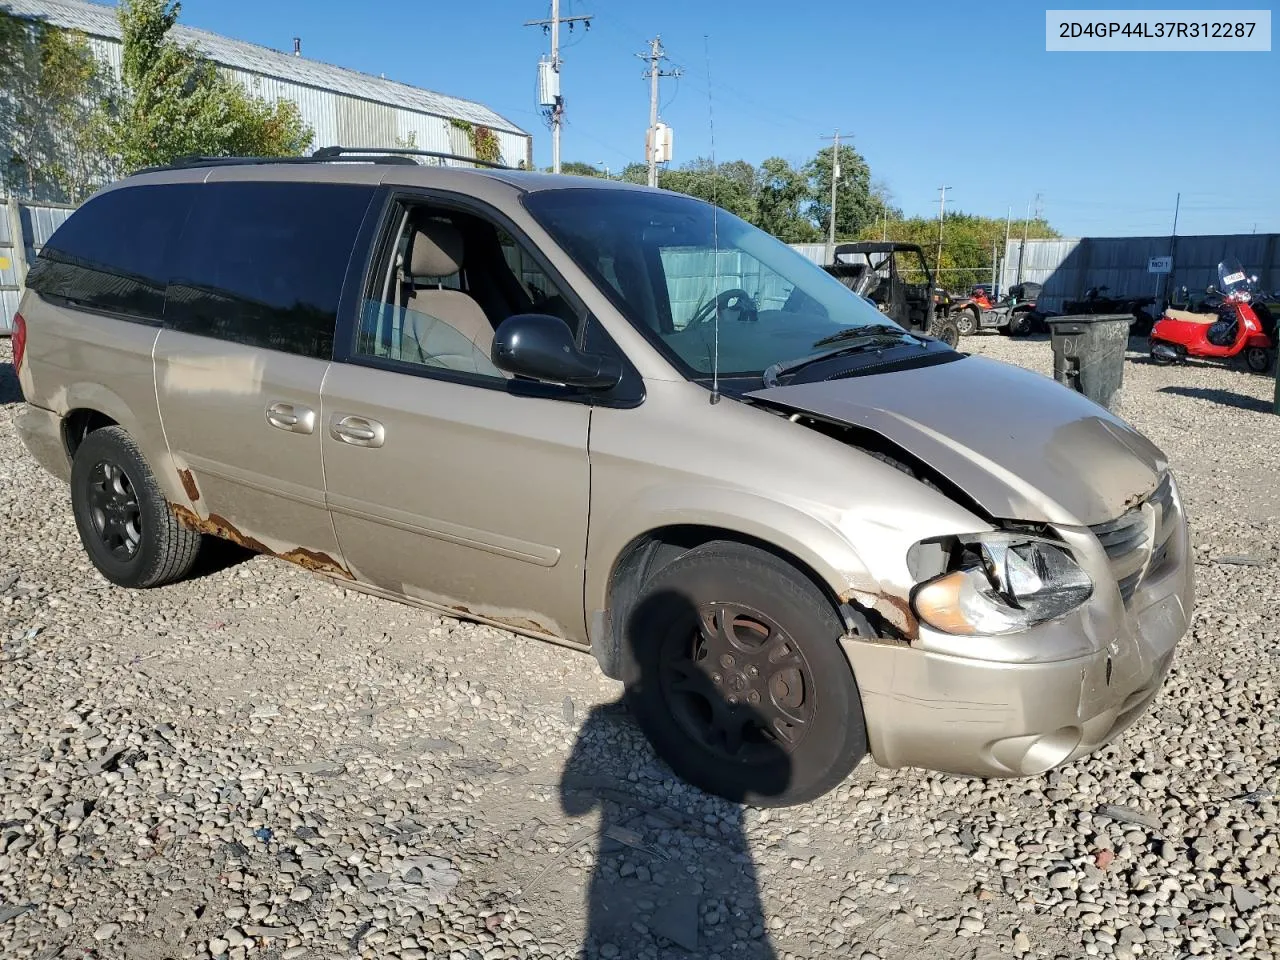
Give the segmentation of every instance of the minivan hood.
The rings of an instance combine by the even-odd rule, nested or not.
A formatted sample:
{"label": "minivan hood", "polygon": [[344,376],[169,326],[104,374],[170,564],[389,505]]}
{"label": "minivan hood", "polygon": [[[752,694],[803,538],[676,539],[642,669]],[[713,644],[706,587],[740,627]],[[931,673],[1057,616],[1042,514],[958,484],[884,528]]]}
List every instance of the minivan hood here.
{"label": "minivan hood", "polygon": [[746,394],[748,398],[881,434],[949,479],[994,517],[1011,520],[1088,525],[1114,519],[1154,490],[1167,463],[1162,452],[1134,428],[1078,393],[1042,375],[1001,362],[972,356],[928,367],[769,388]]}

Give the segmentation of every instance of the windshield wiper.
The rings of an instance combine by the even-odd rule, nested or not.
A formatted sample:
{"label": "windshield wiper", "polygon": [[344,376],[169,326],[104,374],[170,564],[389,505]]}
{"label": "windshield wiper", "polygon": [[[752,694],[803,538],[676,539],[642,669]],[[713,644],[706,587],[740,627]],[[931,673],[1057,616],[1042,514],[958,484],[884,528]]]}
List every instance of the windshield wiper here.
{"label": "windshield wiper", "polygon": [[[814,355],[773,364],[763,372],[762,379],[766,387],[776,386],[779,378],[813,364],[844,355],[852,355],[868,350],[878,350],[886,347],[886,341],[912,342],[926,348],[927,342],[910,336],[897,327],[886,327],[884,332],[865,333],[868,328],[859,328],[857,334],[846,331],[817,342],[815,346],[825,343],[832,343],[847,339],[854,341]],[[873,329],[883,325],[874,325]]]}
{"label": "windshield wiper", "polygon": [[896,325],[879,323],[846,328],[831,335],[821,338],[813,343],[812,347],[816,348],[865,336],[884,336],[903,337],[908,336],[907,332]]}

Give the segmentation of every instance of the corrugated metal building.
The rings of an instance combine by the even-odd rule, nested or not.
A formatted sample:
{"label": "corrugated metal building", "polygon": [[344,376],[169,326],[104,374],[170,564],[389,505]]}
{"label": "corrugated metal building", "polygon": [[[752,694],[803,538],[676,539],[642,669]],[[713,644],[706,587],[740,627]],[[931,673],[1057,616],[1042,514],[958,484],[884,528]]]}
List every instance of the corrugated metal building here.
{"label": "corrugated metal building", "polygon": [[[412,139],[420,149],[474,155],[467,134],[449,125],[451,118],[489,127],[498,138],[503,161],[511,166],[532,165],[532,136],[484,105],[177,24],[170,36],[193,46],[227,76],[270,103],[284,98],[295,102],[315,133],[314,148],[333,145],[389,147]],[[121,31],[115,7],[81,0],[1,0],[0,11],[85,33],[96,54],[119,76],[121,56]]]}

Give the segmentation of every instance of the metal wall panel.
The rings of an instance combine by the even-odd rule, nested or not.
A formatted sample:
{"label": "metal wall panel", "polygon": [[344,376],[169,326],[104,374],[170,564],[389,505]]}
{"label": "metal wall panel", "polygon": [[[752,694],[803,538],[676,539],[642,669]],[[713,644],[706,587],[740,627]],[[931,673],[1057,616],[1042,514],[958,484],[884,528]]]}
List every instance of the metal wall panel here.
{"label": "metal wall panel", "polygon": [[0,334],[10,334],[12,329],[12,317],[17,308],[17,302],[20,297],[19,284],[8,205],[12,201],[0,200]]}
{"label": "metal wall panel", "polygon": [[338,143],[353,146],[394,146],[397,133],[397,121],[394,108],[384,104],[376,104],[341,95],[334,94]]}
{"label": "metal wall panel", "polygon": [[12,318],[18,309],[21,293],[15,290],[0,289],[0,335],[8,335],[12,333]]}
{"label": "metal wall panel", "polygon": [[[1082,298],[1089,287],[1106,286],[1111,296],[1164,298],[1166,287],[1163,276],[1147,273],[1149,258],[1170,255],[1169,237],[1106,238],[1029,240],[1022,255],[1021,279],[1045,285],[1039,302],[1048,310],[1061,311],[1066,301]],[[1218,235],[1174,238],[1173,247],[1174,267],[1167,289],[1171,297],[1184,284],[1192,294],[1201,294],[1208,285],[1218,283],[1217,263],[1230,256],[1238,259],[1247,271],[1258,274],[1260,287],[1269,291],[1280,285],[1280,235],[1272,234]],[[1003,290],[1017,282],[1021,241],[1010,240],[1001,274]]]}
{"label": "metal wall panel", "polygon": [[816,264],[822,266],[826,264],[827,252],[827,244],[823,243],[794,243],[789,246]]}
{"label": "metal wall panel", "polygon": [[[457,117],[519,134],[525,133],[521,128],[482,104],[359,72],[262,46],[237,40],[179,24],[173,28],[173,39],[194,45],[203,56],[225,67],[265,76],[275,76],[298,86],[338,92],[352,97],[383,104],[397,104],[426,113]],[[15,16],[42,20],[56,26],[80,30],[95,38],[120,41],[121,29],[112,6],[81,0],[4,0],[5,7]]]}

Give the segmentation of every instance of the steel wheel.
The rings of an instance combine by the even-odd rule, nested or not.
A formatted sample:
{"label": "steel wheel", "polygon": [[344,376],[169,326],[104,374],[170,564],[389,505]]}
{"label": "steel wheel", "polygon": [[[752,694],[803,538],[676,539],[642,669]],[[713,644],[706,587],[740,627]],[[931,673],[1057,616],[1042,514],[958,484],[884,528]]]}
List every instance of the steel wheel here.
{"label": "steel wheel", "polygon": [[974,334],[977,329],[976,319],[972,311],[966,310],[959,311],[954,315],[958,332],[962,336],[968,336]]}
{"label": "steel wheel", "polygon": [[779,748],[790,754],[807,735],[815,707],[816,690],[810,668],[801,650],[785,631],[767,615],[735,603],[709,603],[699,609],[699,624],[691,637],[670,636],[664,646],[662,685],[677,721],[691,738],[723,759],[739,763],[770,762]]}
{"label": "steel wheel", "polygon": [[120,466],[111,461],[100,461],[92,468],[89,483],[89,510],[95,531],[111,555],[121,561],[130,560],[137,552],[142,536],[141,510],[137,495],[128,477]]}
{"label": "steel wheel", "polygon": [[783,806],[807,801],[831,789],[851,771],[867,751],[867,737],[857,685],[839,641],[843,627],[826,596],[814,583],[784,560],[751,546],[724,541],[703,544],[666,563],[650,577],[623,619],[625,650],[621,673],[630,710],[662,759],[684,780],[730,800],[768,806]]}

